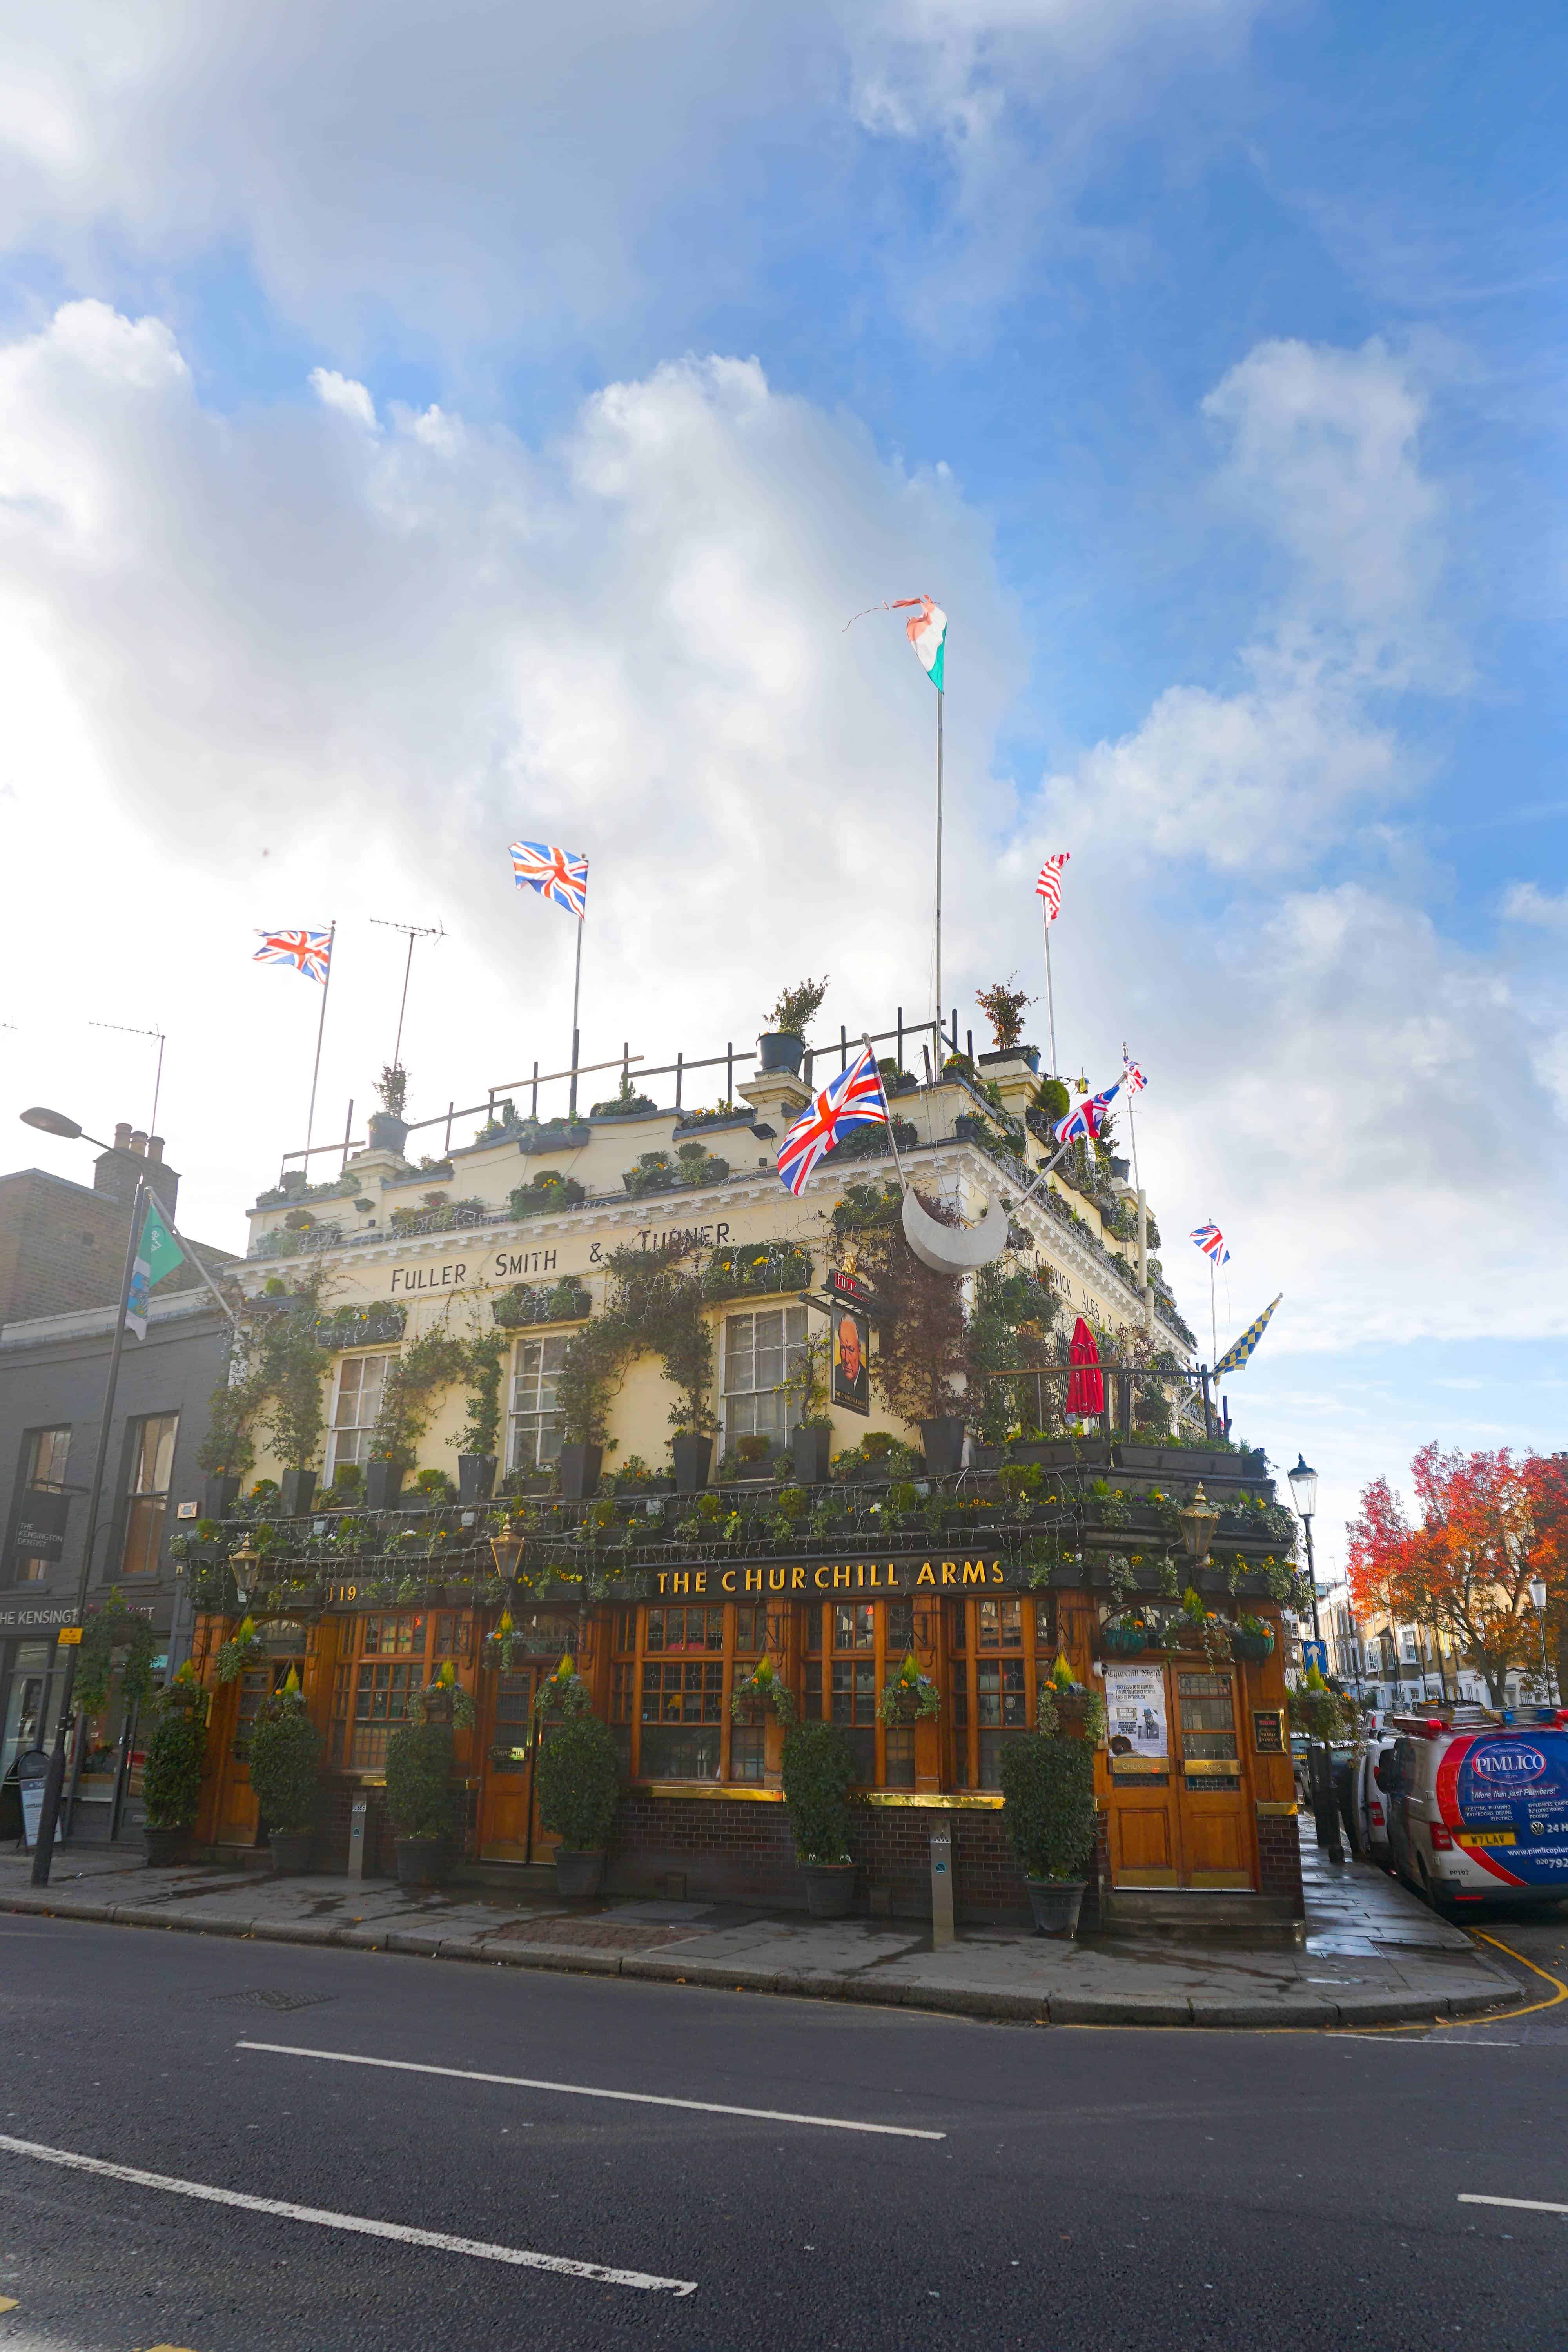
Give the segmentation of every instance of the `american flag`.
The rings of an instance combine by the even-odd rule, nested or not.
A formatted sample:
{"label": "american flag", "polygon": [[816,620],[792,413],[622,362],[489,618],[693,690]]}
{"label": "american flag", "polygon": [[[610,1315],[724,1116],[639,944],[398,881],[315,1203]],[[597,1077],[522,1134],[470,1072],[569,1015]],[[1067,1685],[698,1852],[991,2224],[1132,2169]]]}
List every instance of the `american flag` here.
{"label": "american flag", "polygon": [[1041,866],[1036,886],[1036,893],[1045,901],[1046,919],[1054,922],[1059,916],[1061,901],[1061,870],[1069,860],[1070,853],[1064,852],[1048,856]]}
{"label": "american flag", "polygon": [[1229,1262],[1230,1255],[1220,1228],[1211,1221],[1193,1230],[1190,1237],[1214,1265],[1222,1265]]}
{"label": "american flag", "polygon": [[777,1160],[783,1187],[798,1197],[817,1163],[839,1141],[841,1133],[869,1124],[889,1122],[889,1114],[881,1077],[868,1045],[815,1098],[812,1104],[785,1132]]}
{"label": "american flag", "polygon": [[1124,1083],[1130,1095],[1144,1089],[1148,1081],[1139,1066],[1131,1057],[1124,1044]]}
{"label": "american flag", "polygon": [[517,887],[531,887],[564,910],[584,919],[588,864],[586,858],[544,843],[516,841],[509,846]]}
{"label": "american flag", "polygon": [[1065,1144],[1078,1139],[1092,1140],[1100,1135],[1109,1106],[1120,1090],[1119,1083],[1082,1101],[1056,1129],[1057,1142]]}
{"label": "american flag", "polygon": [[263,944],[253,953],[254,961],[288,965],[305,977],[324,984],[328,979],[331,949],[331,932],[328,929],[300,929],[265,931],[258,933]]}

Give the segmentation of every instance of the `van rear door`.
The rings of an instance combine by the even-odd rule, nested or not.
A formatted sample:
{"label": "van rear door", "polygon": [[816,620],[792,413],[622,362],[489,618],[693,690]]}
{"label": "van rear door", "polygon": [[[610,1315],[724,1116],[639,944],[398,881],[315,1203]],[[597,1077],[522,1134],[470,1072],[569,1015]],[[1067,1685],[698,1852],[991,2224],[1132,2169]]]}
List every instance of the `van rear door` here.
{"label": "van rear door", "polygon": [[1499,1728],[1459,1736],[1450,1742],[1437,1767],[1436,1794],[1439,1816],[1467,1855],[1501,1886],[1543,1889],[1556,1885],[1568,1895],[1568,1731],[1533,1727],[1527,1730]]}

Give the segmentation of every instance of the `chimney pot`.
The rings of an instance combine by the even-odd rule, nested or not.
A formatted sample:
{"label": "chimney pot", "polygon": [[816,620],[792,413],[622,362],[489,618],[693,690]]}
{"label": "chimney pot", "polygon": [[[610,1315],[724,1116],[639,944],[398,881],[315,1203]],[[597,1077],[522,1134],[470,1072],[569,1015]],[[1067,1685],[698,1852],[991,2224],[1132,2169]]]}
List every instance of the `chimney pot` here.
{"label": "chimney pot", "polygon": [[130,1139],[130,1150],[138,1156],[143,1156],[146,1149],[147,1138],[145,1131],[137,1129],[132,1131]]}
{"label": "chimney pot", "polygon": [[114,1148],[118,1150],[127,1150],[131,1148],[132,1129],[130,1122],[117,1122],[114,1130]]}
{"label": "chimney pot", "polygon": [[151,1162],[157,1163],[162,1161],[164,1141],[162,1136],[150,1136],[147,1139],[147,1158]]}

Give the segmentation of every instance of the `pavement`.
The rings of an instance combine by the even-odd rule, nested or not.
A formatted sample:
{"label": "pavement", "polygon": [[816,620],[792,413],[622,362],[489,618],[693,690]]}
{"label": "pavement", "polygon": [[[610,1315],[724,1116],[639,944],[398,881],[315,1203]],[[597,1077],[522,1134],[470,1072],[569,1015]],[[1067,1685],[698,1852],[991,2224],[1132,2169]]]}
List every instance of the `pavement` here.
{"label": "pavement", "polygon": [[612,1899],[580,1904],[470,1887],[406,1891],[392,1882],[321,1875],[282,1878],[210,1864],[149,1870],[132,1849],[62,1847],[47,1890],[30,1885],[30,1858],[14,1851],[0,1857],[0,1911],[302,1946],[340,1947],[495,1966],[897,2007],[1037,2024],[1327,2030],[1479,2015],[1518,2000],[1518,1982],[1491,1950],[1436,1916],[1402,1886],[1365,1864],[1331,1864],[1310,1843],[1305,1854],[1306,1935],[1299,1946],[1123,1934],[1064,1943],[1010,1927],[967,1928],[942,1950],[920,1925],[877,1919],[813,1921],[804,1915],[715,1903]]}

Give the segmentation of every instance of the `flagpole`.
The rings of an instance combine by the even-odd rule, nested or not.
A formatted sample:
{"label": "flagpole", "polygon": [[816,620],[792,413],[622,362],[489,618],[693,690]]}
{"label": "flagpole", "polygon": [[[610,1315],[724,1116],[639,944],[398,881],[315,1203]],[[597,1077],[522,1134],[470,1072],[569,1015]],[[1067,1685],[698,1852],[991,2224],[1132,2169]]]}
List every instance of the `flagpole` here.
{"label": "flagpole", "polygon": [[307,1183],[309,1180],[308,1161],[313,1137],[313,1122],[324,1030],[324,1021],[332,967],[332,951],[335,940],[335,918],[330,928],[326,975],[322,986],[322,995],[308,1117],[306,1157]]}
{"label": "flagpole", "polygon": [[[1136,1090],[1128,1085],[1128,1111],[1131,1146],[1133,1167],[1135,1190],[1142,1190],[1139,1170],[1136,1140],[1134,1107]],[[1124,1082],[1130,1066],[1127,1046],[1124,1040],[1123,1054]]]}
{"label": "flagpole", "polygon": [[1049,941],[1050,938],[1050,914],[1047,903],[1042,896],[1042,910],[1044,929],[1045,957],[1047,982],[1047,998],[1051,1061],[1051,1074],[1054,1077],[1058,1073],[1057,1047],[1054,1017],[1054,997]]}
{"label": "flagpole", "polygon": [[[942,748],[944,689],[939,687],[936,739],[936,873],[935,894],[935,989],[939,1045],[942,1033]],[[942,651],[943,669],[945,661],[945,635]]]}
{"label": "flagpole", "polygon": [[1217,1360],[1217,1335],[1215,1304],[1215,1258],[1211,1255],[1210,1260],[1211,1280],[1211,1363]]}
{"label": "flagpole", "polygon": [[572,1030],[571,1073],[569,1106],[569,1118],[575,1119],[577,1109],[579,1041],[579,1008],[583,933],[585,927],[585,912],[578,918],[579,929],[575,956]]}

